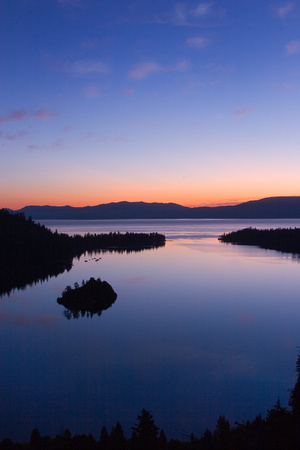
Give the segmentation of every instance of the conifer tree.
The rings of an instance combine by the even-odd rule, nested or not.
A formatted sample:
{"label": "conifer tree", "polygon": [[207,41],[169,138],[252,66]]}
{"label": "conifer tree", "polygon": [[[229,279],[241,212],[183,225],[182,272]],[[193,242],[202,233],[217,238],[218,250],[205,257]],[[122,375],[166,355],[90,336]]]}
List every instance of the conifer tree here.
{"label": "conifer tree", "polygon": [[294,388],[291,390],[290,401],[289,399],[289,404],[292,408],[292,413],[294,417],[297,421],[300,421],[300,354],[299,352],[296,364],[296,371],[298,375],[297,378]]}
{"label": "conifer tree", "polygon": [[140,415],[137,416],[138,422],[132,429],[136,434],[137,440],[138,449],[148,450],[149,449],[151,450],[157,448],[157,443],[158,437],[157,439],[159,428],[155,424],[152,414],[144,408],[143,408]]}

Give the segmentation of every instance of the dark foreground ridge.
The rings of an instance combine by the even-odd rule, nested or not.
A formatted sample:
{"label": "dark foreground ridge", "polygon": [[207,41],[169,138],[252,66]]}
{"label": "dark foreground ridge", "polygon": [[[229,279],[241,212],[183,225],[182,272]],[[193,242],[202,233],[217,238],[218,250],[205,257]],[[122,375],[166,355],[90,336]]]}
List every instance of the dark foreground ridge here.
{"label": "dark foreground ridge", "polygon": [[60,207],[52,206],[27,206],[15,212],[19,212],[24,213],[27,218],[31,216],[34,220],[59,219],[89,220],[141,219],[237,219],[288,218],[300,218],[300,196],[294,196],[292,197],[271,197],[247,202],[232,206],[204,207],[187,207],[172,203],[119,202],[115,203],[102,204],[95,206],[78,207],[64,206]]}
{"label": "dark foreground ridge", "polygon": [[30,442],[22,444],[15,444],[8,438],[0,441],[0,449],[37,449],[50,450],[54,449],[87,450],[296,450],[300,448],[300,353],[296,364],[297,379],[294,387],[291,391],[289,404],[290,410],[286,407],[282,407],[278,398],[273,408],[267,411],[267,416],[264,420],[260,414],[252,421],[237,423],[232,428],[224,415],[218,417],[215,430],[211,432],[208,428],[201,437],[191,434],[188,441],[183,441],[171,439],[168,441],[163,430],[158,428],[151,413],[144,408],[137,417],[137,422],[132,428],[131,438],[127,438],[119,421],[111,429],[110,434],[104,425],[96,438],[91,434],[74,435],[73,438],[68,428],[54,438],[47,436],[42,436],[36,427],[31,433]]}
{"label": "dark foreground ridge", "polygon": [[22,289],[27,285],[54,276],[71,269],[73,258],[78,257],[84,253],[97,251],[124,252],[141,251],[152,248],[157,248],[165,245],[165,236],[157,233],[146,234],[142,233],[127,233],[91,234],[71,236],[54,232],[44,226],[34,222],[31,218],[26,219],[23,213],[12,214],[2,208],[0,212],[0,294],[9,293],[13,288]]}
{"label": "dark foreground ridge", "polygon": [[264,249],[269,249],[287,253],[300,254],[300,228],[296,228],[284,229],[280,228],[276,229],[269,229],[263,230],[249,227],[245,229],[240,230],[221,235],[219,238],[220,241],[226,243],[230,243],[238,245],[248,245],[257,246]]}
{"label": "dark foreground ridge", "polygon": [[96,279],[92,277],[86,283],[83,279],[81,287],[78,283],[75,283],[74,288],[67,286],[63,292],[61,297],[57,298],[57,302],[65,307],[64,315],[69,319],[74,318],[78,318],[81,314],[82,318],[86,314],[87,317],[91,317],[96,313],[99,317],[102,312],[112,306],[116,299],[117,295],[109,283],[100,279],[101,278]]}

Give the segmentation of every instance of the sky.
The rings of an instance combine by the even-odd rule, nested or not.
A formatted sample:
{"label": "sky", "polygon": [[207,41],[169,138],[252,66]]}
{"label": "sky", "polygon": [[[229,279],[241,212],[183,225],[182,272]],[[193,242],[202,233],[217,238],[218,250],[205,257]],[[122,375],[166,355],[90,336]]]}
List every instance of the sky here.
{"label": "sky", "polygon": [[243,0],[189,1],[153,0],[0,0],[0,207],[15,209],[28,205],[61,205],[82,206],[121,201],[173,202],[188,206],[224,205],[273,196],[300,195],[300,125],[299,121],[300,89],[300,3],[295,1]]}

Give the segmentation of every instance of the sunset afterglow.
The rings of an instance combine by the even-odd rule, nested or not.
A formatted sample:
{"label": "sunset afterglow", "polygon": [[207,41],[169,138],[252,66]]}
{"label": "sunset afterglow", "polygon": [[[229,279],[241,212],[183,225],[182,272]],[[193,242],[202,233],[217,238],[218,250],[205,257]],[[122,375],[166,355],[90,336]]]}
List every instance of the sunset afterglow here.
{"label": "sunset afterglow", "polygon": [[170,0],[135,2],[112,0],[108,4],[94,0],[18,0],[14,2],[4,0],[1,5],[2,53],[0,123],[1,156],[0,207],[18,209],[27,205],[61,205],[82,206],[121,201],[173,202],[189,206],[196,206],[233,204],[265,197],[300,195],[299,174],[300,159],[299,96],[300,35],[299,30],[300,7],[296,2],[246,1],[192,2],[174,2]]}

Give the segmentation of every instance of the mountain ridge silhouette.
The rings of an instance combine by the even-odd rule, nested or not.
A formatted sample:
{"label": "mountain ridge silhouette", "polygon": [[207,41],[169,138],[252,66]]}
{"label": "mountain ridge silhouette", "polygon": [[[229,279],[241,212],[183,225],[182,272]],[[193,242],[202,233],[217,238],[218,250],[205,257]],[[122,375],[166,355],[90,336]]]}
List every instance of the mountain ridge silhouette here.
{"label": "mountain ridge silhouette", "polygon": [[64,206],[54,206],[48,205],[40,206],[34,205],[26,206],[18,210],[8,210],[14,213],[24,213],[27,219],[30,215],[33,220],[45,220],[49,219],[62,220],[91,220],[144,219],[251,219],[259,219],[300,218],[300,196],[282,196],[280,197],[270,197],[244,202],[236,205],[209,207],[210,206],[189,207],[174,203],[162,203],[130,202],[126,201],[106,203],[93,206],[73,207],[68,205]]}

